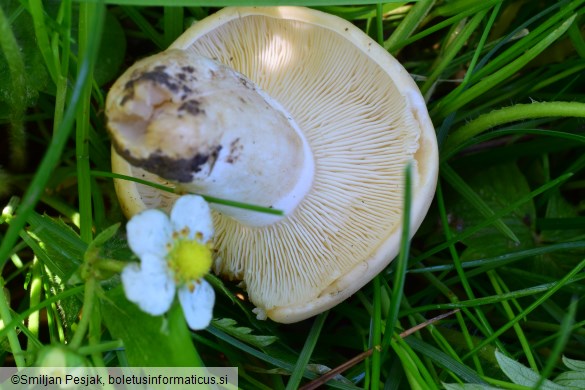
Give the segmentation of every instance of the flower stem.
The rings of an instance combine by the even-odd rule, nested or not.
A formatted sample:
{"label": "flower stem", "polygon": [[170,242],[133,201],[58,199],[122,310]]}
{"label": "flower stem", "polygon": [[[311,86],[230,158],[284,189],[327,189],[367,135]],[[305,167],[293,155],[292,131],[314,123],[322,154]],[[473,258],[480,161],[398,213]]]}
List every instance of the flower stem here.
{"label": "flower stem", "polygon": [[467,141],[473,137],[493,127],[507,123],[527,119],[531,119],[547,117],[585,117],[585,103],[573,102],[536,102],[529,104],[519,104],[493,111],[489,113],[482,115],[450,134],[446,142],[444,150],[444,158],[453,154]]}
{"label": "flower stem", "polygon": [[[101,340],[101,325],[102,321],[101,314],[99,307],[96,309],[94,309],[90,315],[89,327],[88,340],[89,347],[94,347],[99,345]],[[92,359],[94,364],[99,367],[105,367],[105,363],[101,351],[96,351],[94,350],[91,354]]]}
{"label": "flower stem", "polygon": [[[17,335],[15,329],[8,331],[7,336],[10,347],[17,367],[25,367],[26,365],[19,340]],[[6,294],[4,292],[4,287],[5,283],[4,279],[0,277],[0,318],[3,322],[2,327],[8,324],[12,321],[9,304],[7,300]]]}
{"label": "flower stem", "polygon": [[112,340],[114,341],[109,341],[94,345],[84,346],[80,347],[77,352],[82,355],[88,355],[90,354],[106,352],[121,348],[125,345],[123,343],[121,340]]}
{"label": "flower stem", "polygon": [[83,312],[77,328],[73,337],[70,343],[70,347],[75,350],[79,349],[82,343],[89,326],[91,319],[91,315],[94,307],[96,292],[97,282],[94,277],[89,277],[85,284],[85,289],[83,307]]}
{"label": "flower stem", "polygon": [[[190,332],[186,322],[182,307],[177,304],[173,304],[167,314],[169,323],[169,327],[173,333],[174,337],[180,338],[186,335]],[[189,364],[195,367],[206,367],[196,348],[193,344],[191,349],[186,347],[181,351],[181,359],[186,362],[182,364]],[[185,339],[190,338],[190,336],[183,338]]]}

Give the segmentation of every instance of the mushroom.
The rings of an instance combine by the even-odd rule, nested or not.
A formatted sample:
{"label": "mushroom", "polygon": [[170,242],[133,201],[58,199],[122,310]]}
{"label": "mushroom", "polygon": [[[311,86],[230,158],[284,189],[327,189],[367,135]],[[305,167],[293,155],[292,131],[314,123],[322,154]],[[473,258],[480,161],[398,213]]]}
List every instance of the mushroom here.
{"label": "mushroom", "polygon": [[[214,271],[226,277],[242,281],[258,316],[287,324],[302,320],[335,306],[360,289],[391,262],[399,248],[404,190],[404,167],[412,161],[413,173],[411,232],[415,232],[426,215],[434,194],[438,171],[438,151],[434,130],[418,87],[398,61],[351,23],[320,11],[298,7],[226,8],[194,24],[165,51],[136,63],[119,78],[107,96],[108,127],[113,140],[112,167],[114,172],[175,186],[184,191],[195,192],[284,210],[282,217],[213,204],[217,255]],[[170,208],[176,196],[131,181],[115,180],[116,190],[126,216],[154,207]]]}

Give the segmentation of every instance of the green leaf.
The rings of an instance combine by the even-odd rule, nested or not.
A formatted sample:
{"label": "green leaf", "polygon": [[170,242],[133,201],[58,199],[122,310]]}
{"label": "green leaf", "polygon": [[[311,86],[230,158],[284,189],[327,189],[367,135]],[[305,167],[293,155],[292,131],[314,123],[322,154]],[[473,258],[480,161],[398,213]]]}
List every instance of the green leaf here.
{"label": "green leaf", "polygon": [[[496,351],[496,358],[502,370],[511,381],[516,384],[529,387],[532,387],[538,383],[540,379],[540,375],[518,362]],[[561,390],[565,389],[564,387],[556,384],[550,380],[546,380],[541,383],[540,389],[547,390]]]}
{"label": "green leaf", "polygon": [[564,386],[571,389],[585,389],[585,372],[581,371],[569,371],[562,373],[555,378],[554,382],[559,385]]}
{"label": "green leaf", "polygon": [[[46,294],[54,296],[61,292],[65,291],[65,285],[64,281],[70,281],[70,277],[78,269],[81,262],[78,260],[72,261],[54,248],[55,242],[51,242],[51,245],[46,245],[43,241],[39,241],[37,236],[34,236],[27,232],[22,232],[21,236],[24,241],[33,251],[35,255],[46,268],[43,277],[48,288]],[[81,308],[81,300],[74,296],[63,299],[55,304],[64,330],[66,339],[71,338],[71,325],[77,321],[78,315]],[[48,219],[50,217],[41,217]]]}
{"label": "green leaf", "polygon": [[582,361],[568,358],[564,356],[563,355],[562,360],[566,367],[574,371],[579,371],[585,373],[585,361]]}
{"label": "green leaf", "polygon": [[103,246],[107,241],[114,237],[114,236],[117,232],[120,226],[120,223],[117,223],[113,225],[105,229],[105,230],[98,234],[98,236],[89,244],[88,249],[89,250],[99,247]]}
{"label": "green leaf", "polygon": [[585,361],[576,360],[568,358],[564,356],[562,358],[564,365],[571,371],[564,372],[559,375],[555,378],[554,382],[559,385],[565,386],[572,389],[581,389],[585,388]]}
{"label": "green leaf", "polygon": [[141,311],[137,306],[126,299],[121,285],[105,293],[101,300],[102,308],[102,315],[106,326],[114,338],[121,339],[124,344],[126,356],[130,366],[141,367],[194,367],[201,366],[201,362],[194,347],[189,330],[183,317],[180,306],[175,305],[166,316],[152,316]]}
{"label": "green leaf", "polygon": [[[534,204],[531,200],[500,219],[503,225],[512,232],[518,240],[518,243],[503,235],[500,227],[492,225],[482,229],[470,237],[462,241],[467,247],[461,257],[463,261],[489,257],[534,247],[533,235],[530,224],[535,218],[535,211]],[[497,213],[529,193],[530,189],[525,177],[514,163],[507,163],[493,166],[463,177],[468,189],[481,199],[486,209],[493,213]],[[485,211],[463,199],[458,198],[453,201],[453,208],[451,214],[455,223],[456,231],[463,230],[486,218]]]}
{"label": "green leaf", "polygon": [[[474,190],[468,186],[466,182],[445,163],[440,170],[443,176],[451,185],[453,187],[485,217],[491,217],[495,214],[490,208]],[[513,232],[503,223],[501,219],[495,221],[493,226],[497,228],[500,232],[514,242],[518,243],[519,241]]]}
{"label": "green leaf", "polygon": [[279,338],[275,336],[255,335],[251,335],[252,329],[245,327],[238,327],[235,320],[228,318],[224,318],[220,319],[212,320],[213,326],[217,328],[241,341],[257,347],[265,347],[273,343]]}
{"label": "green leaf", "polygon": [[28,221],[31,227],[31,232],[40,246],[35,249],[35,254],[41,247],[46,255],[41,258],[54,274],[62,280],[68,280],[81,264],[87,246],[73,229],[60,219],[55,219],[45,215],[42,216],[34,212],[29,215]]}
{"label": "green leaf", "polygon": [[[105,245],[116,235],[121,223],[117,223],[103,230],[94,240],[92,240],[89,244],[84,256],[85,265],[93,265],[101,258],[110,258],[103,253],[109,251],[105,249]],[[100,279],[108,279],[111,281],[111,272],[107,272],[97,277]],[[81,266],[82,271],[78,274],[83,280],[88,276],[84,276],[83,266]]]}

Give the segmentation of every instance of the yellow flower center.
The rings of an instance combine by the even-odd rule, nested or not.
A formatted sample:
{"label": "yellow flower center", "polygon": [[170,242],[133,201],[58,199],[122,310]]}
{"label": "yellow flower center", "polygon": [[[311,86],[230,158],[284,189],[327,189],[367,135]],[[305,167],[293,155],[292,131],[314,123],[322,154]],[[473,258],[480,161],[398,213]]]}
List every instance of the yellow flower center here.
{"label": "yellow flower center", "polygon": [[175,275],[176,283],[181,284],[195,282],[205,276],[210,270],[212,263],[212,244],[203,244],[195,240],[179,238],[174,241],[174,245],[170,251],[168,257],[169,264]]}

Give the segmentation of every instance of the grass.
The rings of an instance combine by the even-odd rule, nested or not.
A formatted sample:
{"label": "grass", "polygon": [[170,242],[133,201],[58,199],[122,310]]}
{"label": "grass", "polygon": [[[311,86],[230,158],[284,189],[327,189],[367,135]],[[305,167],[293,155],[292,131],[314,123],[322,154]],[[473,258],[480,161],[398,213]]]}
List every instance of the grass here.
{"label": "grass", "polygon": [[110,82],[138,57],[163,49],[183,31],[183,27],[215,10],[209,5],[262,4],[275,2],[219,1],[196,7],[185,1],[164,1],[53,2],[4,0],[0,6],[0,120],[5,141],[0,144],[0,198],[3,210],[0,220],[0,281],[6,293],[0,296],[0,356],[4,366],[32,366],[42,352],[63,344],[78,362],[100,366],[147,365],[177,365],[238,366],[240,388],[289,389],[305,386],[335,368],[326,385],[336,388],[396,389],[466,388],[466,384],[514,389],[557,386],[580,388],[585,381],[585,321],[582,298],[585,294],[585,156],[585,78],[584,0],[542,1],[455,0],[373,4],[369,1],[295,1],[344,17],[363,29],[402,62],[424,92],[440,145],[441,171],[435,200],[423,225],[411,241],[404,234],[400,257],[354,296],[328,312],[291,326],[256,320],[250,304],[237,298],[237,286],[209,276],[218,296],[214,316],[230,321],[216,321],[205,331],[190,333],[176,309],[169,314],[169,334],[161,334],[161,317],[149,317],[125,302],[115,275],[121,270],[118,261],[132,258],[119,224],[126,223],[115,198],[109,166],[109,140],[105,130],[104,101]]}

